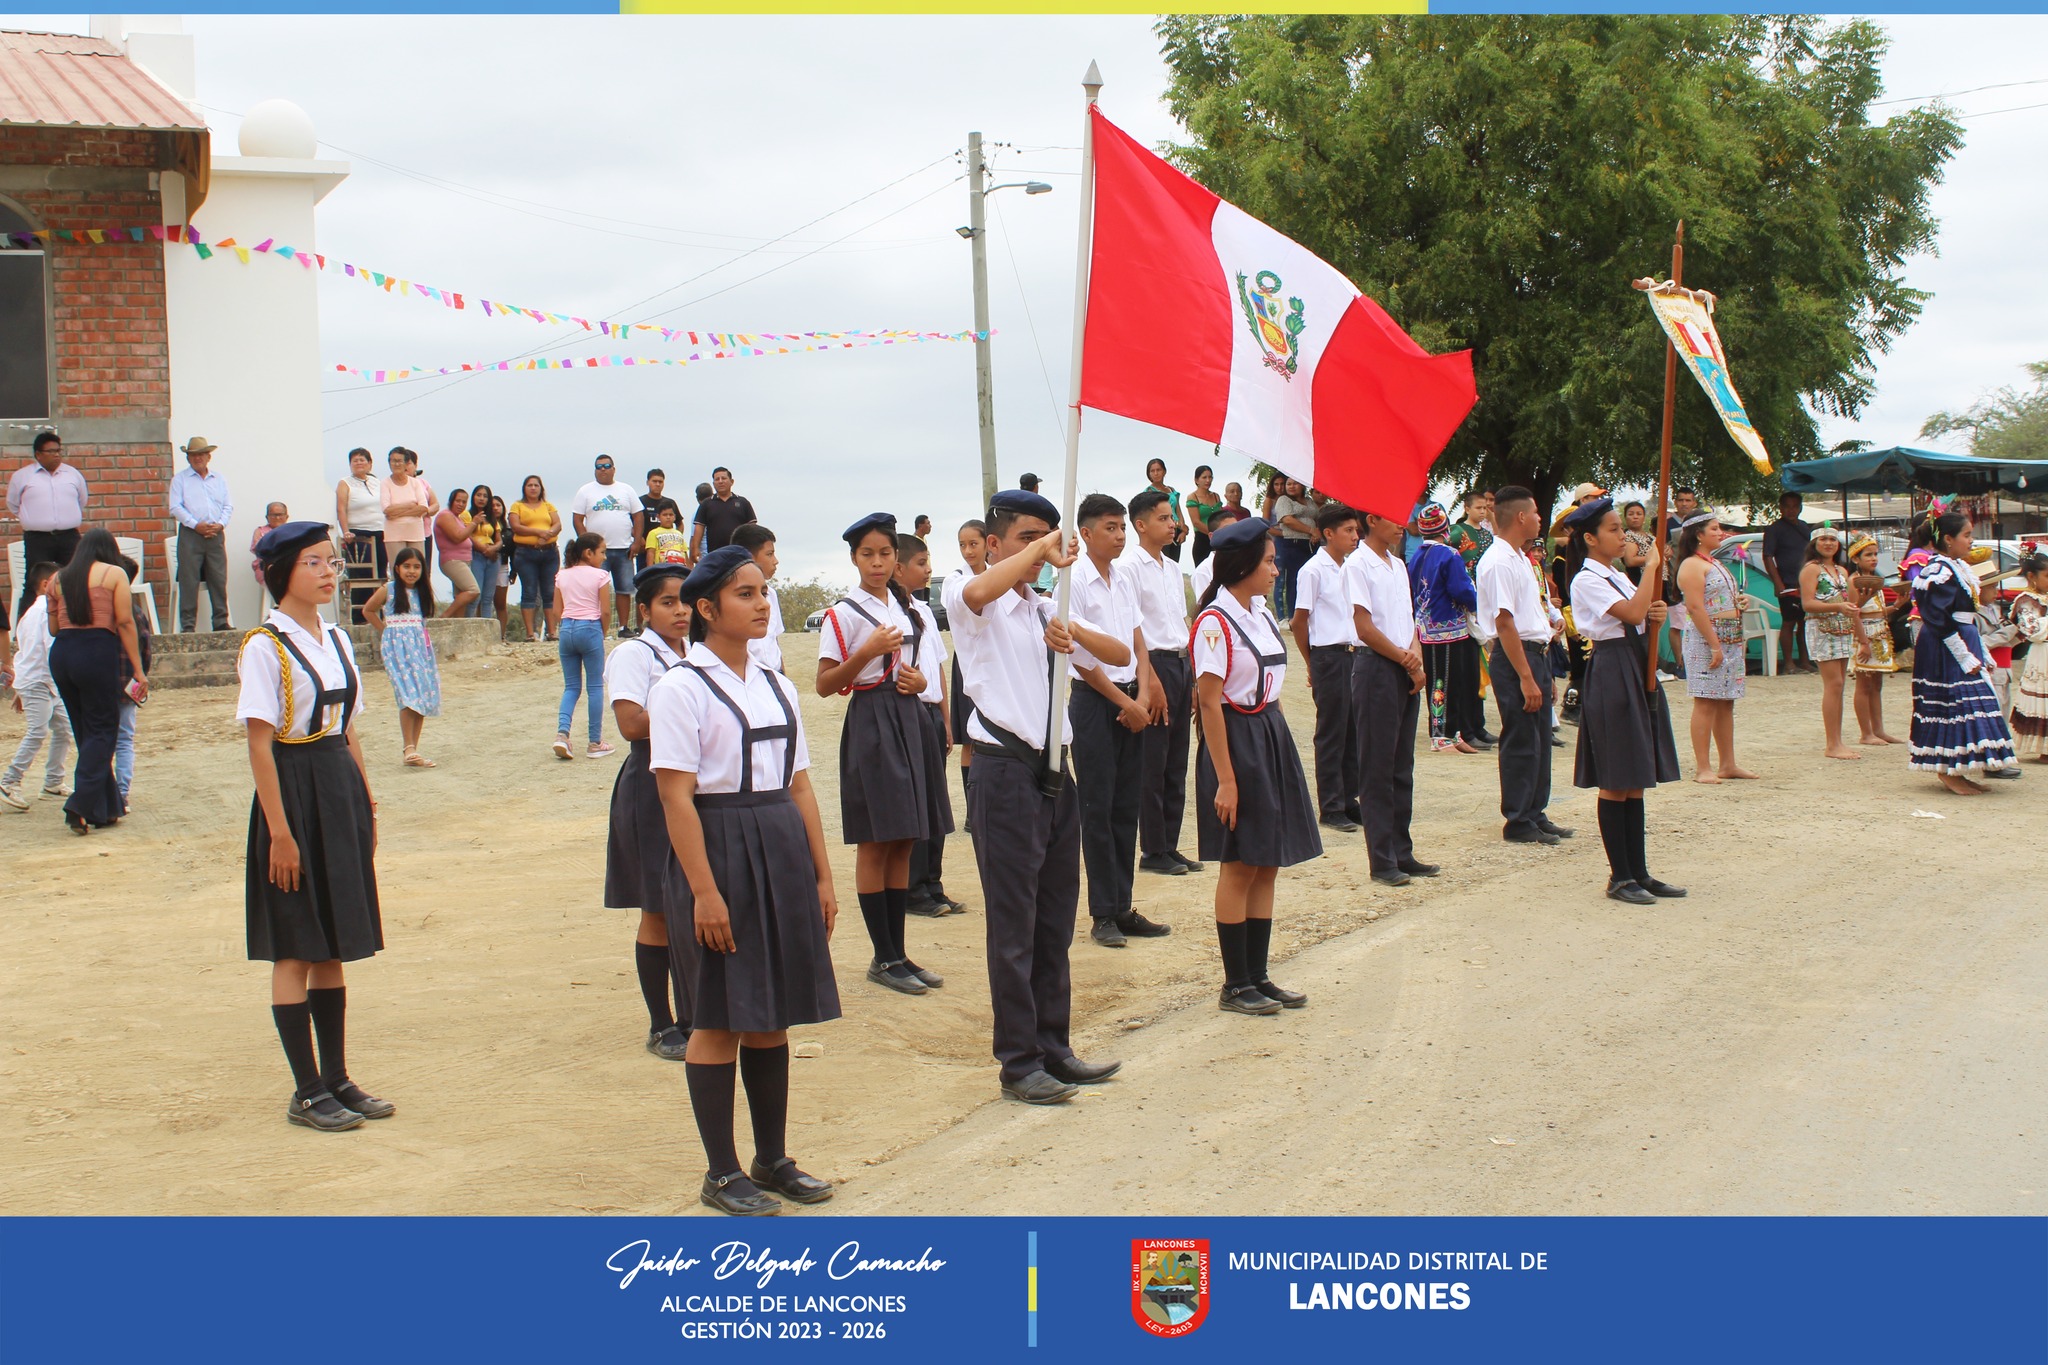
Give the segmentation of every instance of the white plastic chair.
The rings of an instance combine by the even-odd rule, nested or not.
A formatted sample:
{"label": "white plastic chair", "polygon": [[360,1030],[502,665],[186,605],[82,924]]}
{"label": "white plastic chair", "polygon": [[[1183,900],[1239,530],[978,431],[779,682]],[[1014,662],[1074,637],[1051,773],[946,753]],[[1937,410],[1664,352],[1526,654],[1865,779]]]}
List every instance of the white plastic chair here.
{"label": "white plastic chair", "polygon": [[[24,542],[18,539],[8,545],[8,555],[10,592],[17,601],[26,571]],[[143,601],[153,633],[161,633],[157,607],[152,589],[139,575],[133,587],[133,595]],[[144,542],[136,537],[116,537],[116,545],[122,554],[132,559],[141,567],[145,567]]]}
{"label": "white plastic chair", "polygon": [[1777,672],[1778,646],[1778,629],[1769,625],[1768,616],[1761,606],[1749,606],[1743,610],[1742,619],[1745,653],[1751,640],[1763,640],[1762,670],[1765,677],[1775,677]]}

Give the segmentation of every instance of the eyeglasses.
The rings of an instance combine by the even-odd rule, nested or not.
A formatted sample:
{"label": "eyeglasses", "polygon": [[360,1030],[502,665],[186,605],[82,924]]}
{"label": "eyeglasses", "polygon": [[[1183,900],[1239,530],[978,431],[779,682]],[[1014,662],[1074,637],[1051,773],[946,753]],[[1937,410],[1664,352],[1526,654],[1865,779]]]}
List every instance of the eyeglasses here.
{"label": "eyeglasses", "polygon": [[613,462],[598,462],[594,468],[601,471],[606,470],[610,470],[614,468]]}
{"label": "eyeglasses", "polygon": [[323,566],[336,573],[342,572],[346,567],[346,562],[340,558],[322,557],[301,558],[298,562],[298,567],[317,570]]}

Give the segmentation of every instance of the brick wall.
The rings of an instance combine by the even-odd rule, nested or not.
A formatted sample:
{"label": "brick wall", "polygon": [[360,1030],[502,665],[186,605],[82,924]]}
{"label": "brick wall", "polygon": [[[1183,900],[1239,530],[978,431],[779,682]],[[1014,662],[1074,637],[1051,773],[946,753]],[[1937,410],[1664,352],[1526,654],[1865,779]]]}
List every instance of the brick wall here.
{"label": "brick wall", "polygon": [[[98,244],[50,242],[56,369],[53,422],[62,433],[67,418],[168,418],[170,405],[163,246],[155,241]],[[166,511],[167,487],[176,462],[170,442],[135,445],[95,445],[67,438],[66,459],[82,471],[93,493],[88,523],[145,541],[147,580],[165,582],[160,543],[176,526]],[[0,128],[0,165],[18,165],[155,169],[165,163],[164,134],[129,131]],[[42,227],[56,229],[147,225],[163,221],[160,194],[152,189],[118,190],[23,190],[8,193]],[[5,473],[29,458],[10,431]]]}

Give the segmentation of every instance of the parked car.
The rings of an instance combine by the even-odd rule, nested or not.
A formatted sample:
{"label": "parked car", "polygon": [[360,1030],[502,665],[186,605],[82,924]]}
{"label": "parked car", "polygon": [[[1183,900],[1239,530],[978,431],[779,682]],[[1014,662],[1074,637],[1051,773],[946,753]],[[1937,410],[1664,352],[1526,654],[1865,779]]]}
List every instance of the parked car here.
{"label": "parked car", "polygon": [[824,608],[810,614],[806,619],[803,626],[804,632],[813,633],[821,631],[826,612]]}

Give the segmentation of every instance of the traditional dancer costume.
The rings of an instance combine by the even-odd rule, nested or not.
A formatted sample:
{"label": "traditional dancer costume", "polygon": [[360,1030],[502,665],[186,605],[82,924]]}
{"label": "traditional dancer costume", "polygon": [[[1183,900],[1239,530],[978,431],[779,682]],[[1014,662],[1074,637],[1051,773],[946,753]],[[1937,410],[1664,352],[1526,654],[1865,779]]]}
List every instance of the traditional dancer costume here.
{"label": "traditional dancer costume", "polygon": [[2000,713],[1987,673],[1991,662],[1977,628],[1976,575],[1966,563],[1945,555],[1934,555],[1914,579],[1913,592],[1922,627],[1914,652],[1913,707],[1910,734],[1910,767],[1940,775],[2007,769],[2017,765],[2012,734]]}

